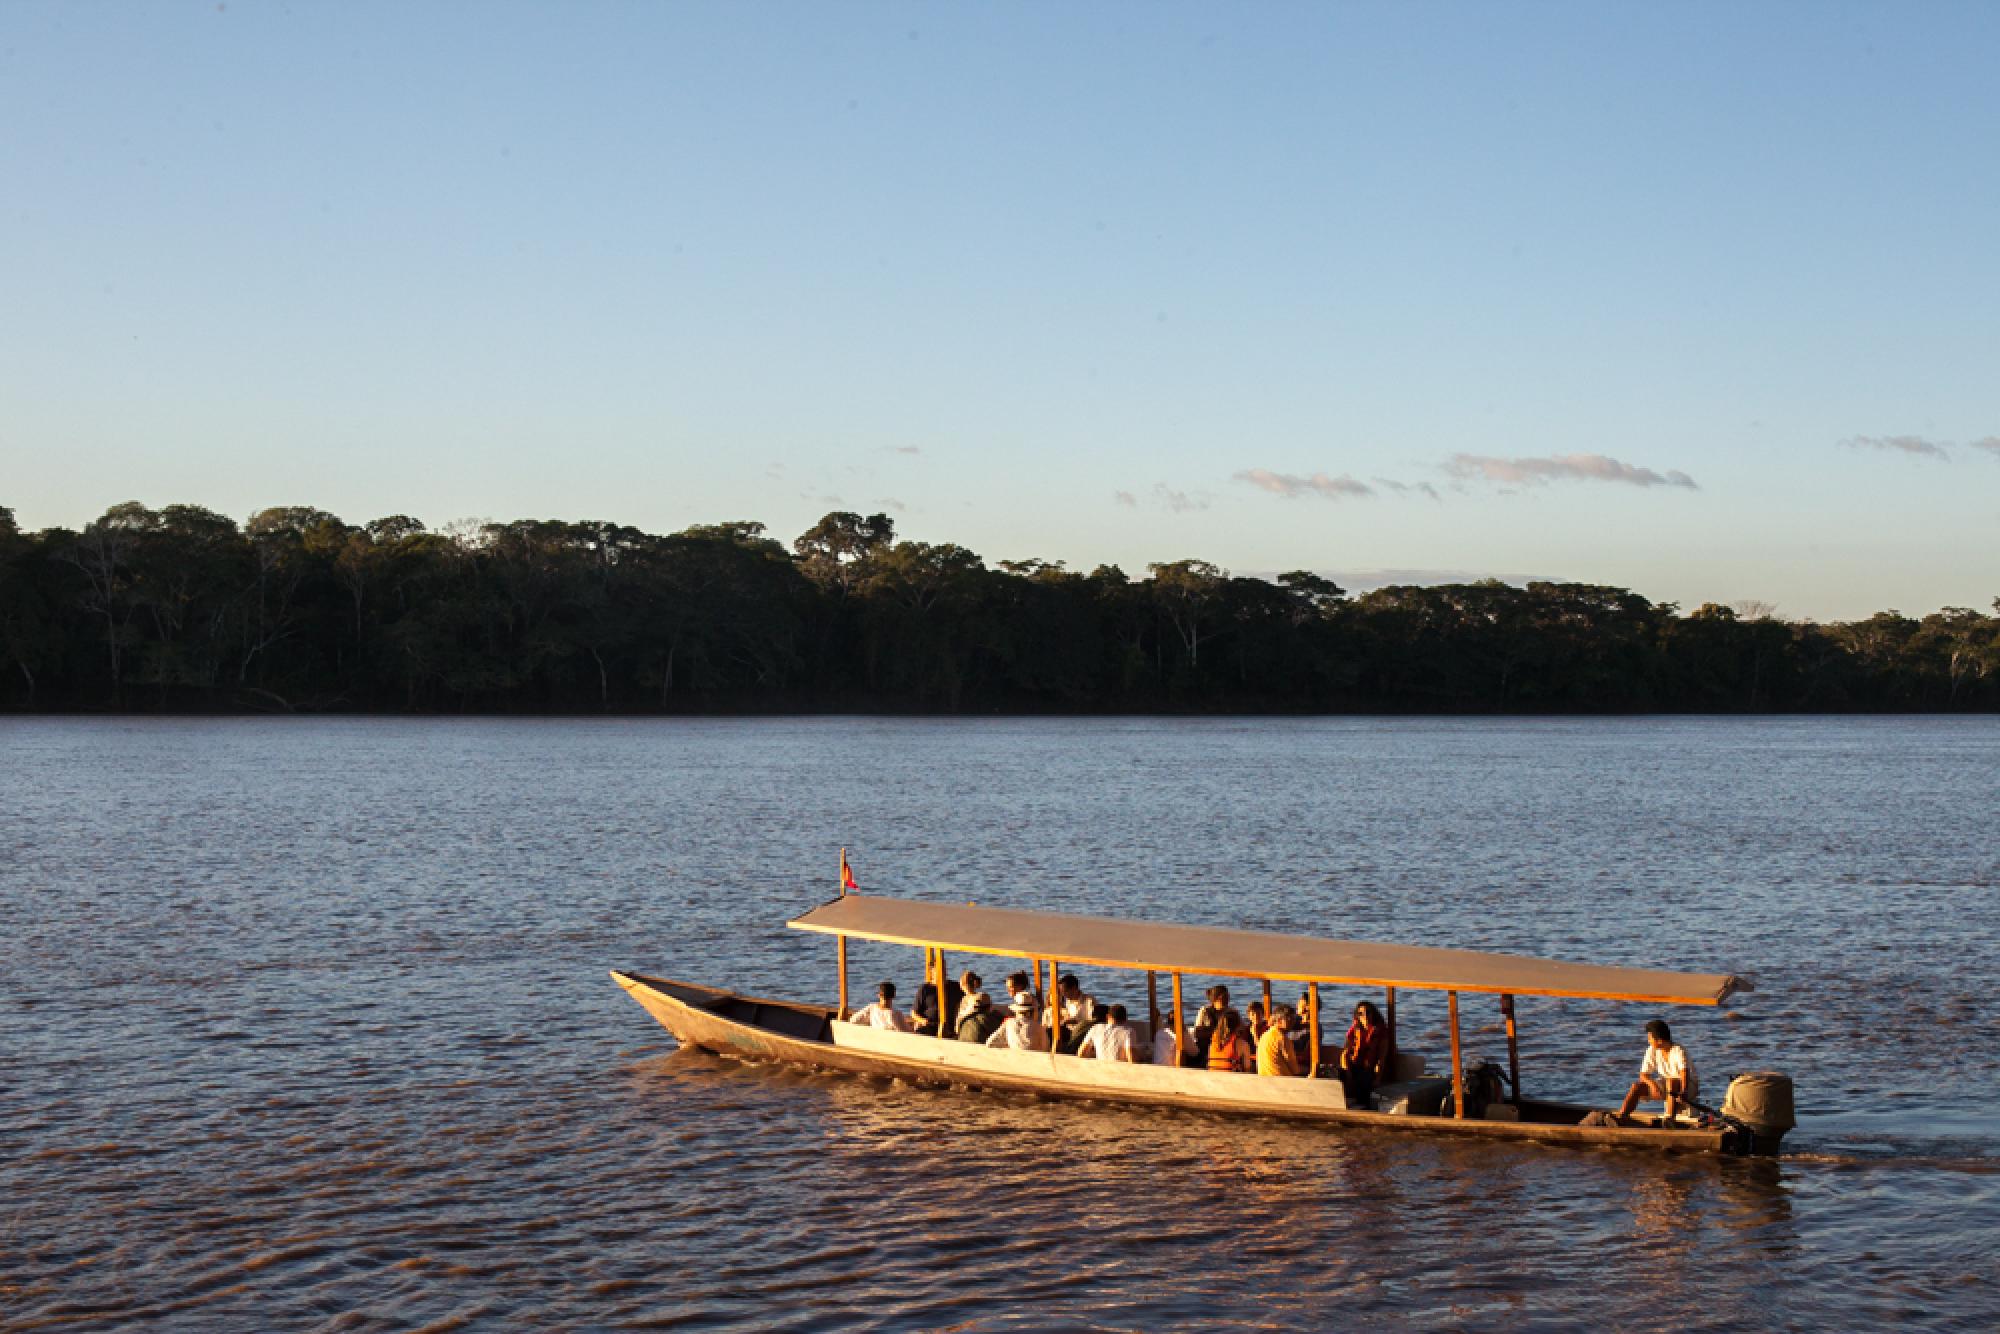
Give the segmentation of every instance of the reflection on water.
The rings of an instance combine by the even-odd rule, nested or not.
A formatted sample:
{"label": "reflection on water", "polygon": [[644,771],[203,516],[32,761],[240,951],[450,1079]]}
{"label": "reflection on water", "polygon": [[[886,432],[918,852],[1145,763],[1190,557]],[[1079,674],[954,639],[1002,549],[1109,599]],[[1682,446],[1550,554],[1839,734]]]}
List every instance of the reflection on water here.
{"label": "reflection on water", "polygon": [[[0,1327],[244,1329],[450,1326],[1066,1329],[1563,1326],[1704,1329],[1990,1323],[2000,1084],[1984,1054],[1992,1013],[2000,727],[1933,720],[1497,722],[1322,721],[210,722],[0,722]],[[685,1054],[604,976],[620,965],[824,1000],[831,947],[777,925],[831,890],[831,849],[849,842],[864,883],[950,897],[1758,974],[1760,990],[1725,1012],[1673,1015],[1713,1091],[1729,1070],[1775,1066],[1797,1078],[1804,1121],[1779,1163],[1479,1142],[901,1086]],[[1534,1094],[1613,1100],[1638,1063],[1641,1014],[1626,1006],[1521,1000],[1523,1078]],[[1405,1040],[1441,1060],[1443,1004],[1403,997]],[[1467,1001],[1471,1056],[1503,1056],[1497,1012]],[[912,976],[907,951],[857,949],[857,976]],[[1100,998],[1141,1006],[1144,980],[1086,977]]]}

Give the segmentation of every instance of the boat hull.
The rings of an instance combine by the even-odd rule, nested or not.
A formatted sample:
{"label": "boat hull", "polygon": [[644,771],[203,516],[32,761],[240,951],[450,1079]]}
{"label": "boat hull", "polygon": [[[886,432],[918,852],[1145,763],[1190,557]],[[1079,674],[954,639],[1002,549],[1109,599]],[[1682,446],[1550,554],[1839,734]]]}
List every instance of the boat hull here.
{"label": "boat hull", "polygon": [[1400,1131],[1561,1143],[1639,1147],[1661,1151],[1719,1154],[1748,1151],[1729,1130],[1639,1126],[1605,1127],[1539,1120],[1535,1116],[1580,1117],[1586,1109],[1528,1101],[1517,1121],[1381,1113],[1347,1106],[1340,1083],[1333,1079],[1275,1079],[986,1048],[918,1034],[894,1033],[836,1021],[833,1008],[738,995],[721,989],[616,971],[610,976],[684,1045],[751,1060],[777,1062],[934,1085],[954,1085],[1228,1114],[1263,1116]]}

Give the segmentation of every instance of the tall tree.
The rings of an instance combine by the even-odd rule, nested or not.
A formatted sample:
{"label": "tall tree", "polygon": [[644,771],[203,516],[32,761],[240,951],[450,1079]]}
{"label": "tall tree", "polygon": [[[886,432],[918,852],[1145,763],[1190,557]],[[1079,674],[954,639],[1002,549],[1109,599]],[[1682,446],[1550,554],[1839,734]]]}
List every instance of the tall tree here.
{"label": "tall tree", "polygon": [[82,576],[77,602],[84,612],[101,623],[109,672],[110,704],[115,708],[123,706],[125,650],[134,637],[132,626],[141,609],[133,584],[132,559],[140,538],[157,526],[159,516],[138,501],[128,501],[113,506],[62,548],[60,558]]}
{"label": "tall tree", "polygon": [[0,700],[12,693],[12,676],[17,672],[25,686],[24,699],[32,704],[39,688],[38,675],[57,651],[54,619],[33,571],[39,555],[37,544],[20,533],[12,509],[0,505],[0,682]]}
{"label": "tall tree", "polygon": [[1149,564],[1148,569],[1152,577],[1150,590],[1154,604],[1174,631],[1185,652],[1190,673],[1199,671],[1199,648],[1218,634],[1224,623],[1215,614],[1228,575],[1211,563],[1193,558],[1174,562]]}
{"label": "tall tree", "polygon": [[864,518],[852,512],[830,512],[794,541],[793,547],[807,575],[823,586],[848,594],[866,576],[868,559],[894,542],[894,523],[886,514],[878,513]]}

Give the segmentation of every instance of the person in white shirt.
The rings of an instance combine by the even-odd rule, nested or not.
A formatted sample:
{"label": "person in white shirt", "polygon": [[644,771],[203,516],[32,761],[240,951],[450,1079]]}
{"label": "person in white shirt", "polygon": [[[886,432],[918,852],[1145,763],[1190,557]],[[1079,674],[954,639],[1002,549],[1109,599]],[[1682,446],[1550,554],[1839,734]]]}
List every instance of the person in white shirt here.
{"label": "person in white shirt", "polygon": [[1057,989],[1059,1012],[1057,1046],[1059,1051],[1073,1054],[1077,1052],[1085,1034],[1095,1021],[1095,1002],[1083,992],[1075,976],[1066,974],[1060,978]]}
{"label": "person in white shirt", "polygon": [[1037,1010],[1040,1011],[1040,996],[1031,986],[1029,975],[1024,971],[1016,971],[1006,976],[1007,1005],[1010,1009],[1015,1001],[1024,996],[1028,997]]}
{"label": "person in white shirt", "polygon": [[1683,1048],[1673,1040],[1669,1026],[1664,1021],[1656,1019],[1646,1024],[1648,1048],[1643,1059],[1639,1078],[1630,1088],[1615,1117],[1621,1123],[1643,1099],[1663,1101],[1663,1120],[1672,1121],[1681,1105],[1693,1099],[1699,1090],[1696,1073]]}
{"label": "person in white shirt", "polygon": [[1076,1044],[1073,1054],[1080,1057],[1091,1058],[1096,1057],[1096,1041],[1104,1032],[1110,1021],[1110,1012],[1108,1007],[1093,1003],[1089,1024]]}
{"label": "person in white shirt", "polygon": [[1092,1028],[1079,1048],[1078,1056],[1090,1056],[1102,1060],[1138,1063],[1135,1039],[1137,1030],[1128,1022],[1127,1011],[1123,1005],[1112,1005],[1107,1012],[1100,1006],[1098,1012],[1104,1020]]}
{"label": "person in white shirt", "polygon": [[1174,1026],[1169,1016],[1155,1008],[1152,1019],[1155,1034],[1152,1049],[1152,1064],[1175,1068],[1178,1062],[1178,1049],[1175,1041]]}
{"label": "person in white shirt", "polygon": [[893,982],[884,981],[878,988],[878,999],[871,1005],[857,1009],[849,1018],[850,1022],[881,1029],[903,1032],[914,1031],[914,1026],[909,1019],[894,1008],[896,989]]}
{"label": "person in white shirt", "polygon": [[1026,1051],[1045,1052],[1049,1050],[1047,1034],[1036,1013],[1037,1007],[1032,997],[1025,992],[1014,999],[1010,1007],[1010,1015],[1001,1028],[988,1038],[985,1045],[989,1047]]}

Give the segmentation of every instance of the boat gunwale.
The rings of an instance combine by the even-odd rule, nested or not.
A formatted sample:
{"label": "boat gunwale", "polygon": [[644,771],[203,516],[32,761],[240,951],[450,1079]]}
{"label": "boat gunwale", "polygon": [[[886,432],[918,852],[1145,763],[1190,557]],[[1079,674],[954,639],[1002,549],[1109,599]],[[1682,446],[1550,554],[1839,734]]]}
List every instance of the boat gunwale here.
{"label": "boat gunwale", "polygon": [[932,1085],[986,1087],[1066,1099],[1164,1107],[1188,1111],[1476,1137],[1495,1137],[1568,1144],[1633,1147],[1676,1152],[1725,1153],[1727,1136],[1724,1130],[1669,1129],[1658,1126],[1593,1126],[1388,1113],[1359,1109],[1264,1103],[1114,1086],[1082,1086],[1021,1074],[942,1065],[914,1057],[837,1045],[832,1039],[803,1038],[728,1016],[716,1009],[684,1001],[662,987],[680,987],[724,1001],[771,1005],[833,1021],[833,1007],[744,995],[709,986],[612,969],[611,976],[630,992],[641,986],[698,1022],[755,1036],[754,1044],[741,1044],[716,1038],[717,1046],[680,1032],[634,995],[684,1045],[729,1055],[841,1070],[850,1073],[901,1078]]}

